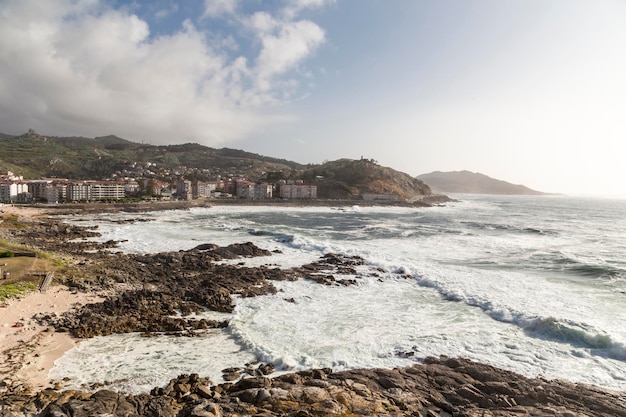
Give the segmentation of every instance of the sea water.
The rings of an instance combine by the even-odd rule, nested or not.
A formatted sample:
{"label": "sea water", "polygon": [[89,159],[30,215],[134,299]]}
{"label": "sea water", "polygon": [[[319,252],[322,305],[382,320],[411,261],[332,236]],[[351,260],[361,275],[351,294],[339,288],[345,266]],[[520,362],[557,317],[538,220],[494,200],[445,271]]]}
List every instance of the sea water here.
{"label": "sea water", "polygon": [[[626,200],[585,199],[560,196],[481,196],[459,195],[456,202],[433,208],[358,207],[219,206],[178,211],[72,217],[66,220],[98,225],[102,241],[121,240],[120,249],[130,253],[150,253],[193,248],[201,243],[231,244],[250,241],[277,254],[245,260],[248,265],[297,266],[313,261],[328,252],[362,256],[366,263],[357,270],[356,286],[326,286],[304,280],[276,283],[278,294],[238,299],[228,327],[195,338],[171,337],[143,338],[137,334],[96,337],[82,342],[56,362],[49,376],[54,379],[71,378],[66,387],[78,387],[108,380],[113,389],[139,393],[164,384],[179,374],[195,372],[221,383],[221,369],[257,360],[269,362],[282,371],[327,367],[338,369],[409,366],[428,356],[464,357],[535,377],[566,379],[626,391]],[[140,218],[151,221],[117,223],[110,221]]]}

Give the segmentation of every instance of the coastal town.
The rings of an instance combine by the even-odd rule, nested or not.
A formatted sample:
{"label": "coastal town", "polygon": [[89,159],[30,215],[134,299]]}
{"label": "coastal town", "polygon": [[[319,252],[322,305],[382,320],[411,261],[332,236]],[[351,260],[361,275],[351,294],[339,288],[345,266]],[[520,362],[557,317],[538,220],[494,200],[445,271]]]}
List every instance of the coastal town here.
{"label": "coastal town", "polygon": [[[0,169],[0,203],[13,203],[22,204],[41,203],[54,204],[80,202],[117,201],[129,199],[140,200],[157,200],[161,201],[176,200],[187,201],[206,198],[264,200],[275,198],[286,199],[317,199],[317,185],[305,184],[303,180],[288,180],[280,179],[273,183],[258,181],[251,181],[244,177],[218,178],[212,181],[188,180],[184,175],[178,175],[176,180],[168,182],[156,179],[155,164],[148,162],[137,171],[141,176],[137,177],[129,176],[132,172],[119,172],[114,174],[115,178],[107,180],[88,180],[78,181],[62,178],[46,178],[27,180],[12,171]],[[187,168],[181,167],[181,172]]]}

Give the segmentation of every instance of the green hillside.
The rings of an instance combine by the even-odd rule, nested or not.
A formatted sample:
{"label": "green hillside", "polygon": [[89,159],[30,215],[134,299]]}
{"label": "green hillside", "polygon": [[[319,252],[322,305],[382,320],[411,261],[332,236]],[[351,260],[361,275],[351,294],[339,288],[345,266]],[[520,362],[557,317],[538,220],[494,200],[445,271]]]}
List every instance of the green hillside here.
{"label": "green hillside", "polygon": [[260,176],[263,172],[274,171],[288,172],[305,168],[302,164],[228,148],[216,149],[196,144],[157,146],[132,142],[115,136],[106,136],[93,138],[77,137],[48,137],[31,132],[18,136],[0,135],[0,167],[11,170],[30,179],[45,177],[60,177],[74,179],[110,179],[116,172],[131,171],[138,165],[150,163],[157,167],[159,172],[174,171],[179,167],[195,168],[199,177],[209,177],[217,175],[244,175],[252,178]]}

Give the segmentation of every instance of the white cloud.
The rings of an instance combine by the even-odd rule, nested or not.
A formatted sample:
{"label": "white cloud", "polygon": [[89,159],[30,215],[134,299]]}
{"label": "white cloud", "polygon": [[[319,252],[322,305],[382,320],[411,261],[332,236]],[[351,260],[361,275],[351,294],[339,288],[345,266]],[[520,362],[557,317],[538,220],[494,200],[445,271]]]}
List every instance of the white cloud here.
{"label": "white cloud", "polygon": [[179,7],[177,3],[173,3],[169,8],[164,8],[159,10],[155,12],[155,17],[158,19],[162,19],[167,17],[175,13],[179,10]]}
{"label": "white cloud", "polygon": [[225,15],[233,15],[237,8],[238,4],[238,0],[204,0],[204,12],[203,17],[213,17],[211,18],[219,17]]}
{"label": "white cloud", "polygon": [[256,84],[260,91],[267,91],[271,88],[274,77],[296,68],[301,61],[312,54],[325,40],[325,34],[322,28],[308,20],[288,20],[277,18],[266,12],[258,12],[243,21],[244,25],[253,32],[261,45],[261,49],[256,61],[255,70],[257,75]]}
{"label": "white cloud", "polygon": [[276,34],[262,34],[261,41],[263,46],[257,61],[258,84],[262,92],[271,88],[271,81],[273,76],[282,74],[287,71],[294,68],[297,64],[312,53],[324,40],[324,32],[318,25],[306,20],[302,20],[281,25],[280,28]]}
{"label": "white cloud", "polygon": [[[238,50],[231,36],[219,37],[224,42],[218,42],[188,19],[177,32],[157,37],[151,36],[149,24],[126,9],[111,9],[105,1],[37,0],[6,1],[0,11],[3,23],[0,28],[0,132],[21,133],[30,127],[51,135],[98,135],[113,133],[132,139],[146,139],[158,144],[193,140],[213,146],[238,139],[267,125],[288,120],[289,116],[274,114],[266,106],[288,98],[299,83],[286,73],[301,64],[324,40],[324,31],[311,21],[283,21],[268,14],[256,16],[255,31],[260,47],[257,57],[231,56],[226,53]],[[205,13],[235,13],[235,1],[205,1]],[[250,22],[254,20],[239,18],[238,22]]]}
{"label": "white cloud", "polygon": [[323,7],[329,4],[335,3],[335,0],[288,0],[283,11],[284,16],[287,20],[291,20],[301,12],[307,9],[318,9]]}
{"label": "white cloud", "polygon": [[270,33],[276,29],[280,24],[278,20],[273,17],[270,13],[266,12],[256,12],[249,18],[244,20],[244,24],[248,26],[252,31],[256,33],[260,36]]}

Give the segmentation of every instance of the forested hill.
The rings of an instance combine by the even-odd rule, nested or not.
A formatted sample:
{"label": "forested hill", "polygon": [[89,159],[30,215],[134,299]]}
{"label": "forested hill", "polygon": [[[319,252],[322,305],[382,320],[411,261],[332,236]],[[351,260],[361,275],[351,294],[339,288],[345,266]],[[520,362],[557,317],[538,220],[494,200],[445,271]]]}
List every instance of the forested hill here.
{"label": "forested hill", "polygon": [[303,174],[303,179],[318,184],[318,194],[319,198],[342,199],[350,199],[360,195],[370,195],[374,199],[383,199],[387,196],[391,198],[396,196],[404,200],[419,200],[432,194],[430,187],[420,180],[388,167],[380,166],[376,161],[365,159],[358,160],[340,159],[307,169]]}
{"label": "forested hill", "polygon": [[279,171],[287,172],[304,169],[304,165],[291,161],[269,157],[230,148],[216,149],[193,143],[174,145],[158,146],[134,142],[111,135],[93,138],[79,137],[55,137],[39,135],[31,131],[23,135],[15,136],[0,134],[0,167],[18,173],[26,178],[59,177],[74,179],[100,179],[109,178],[113,173],[149,163],[162,169],[173,171],[180,167],[193,167],[201,171],[206,169],[208,174],[223,173],[241,174],[251,177],[260,176],[262,172]]}

